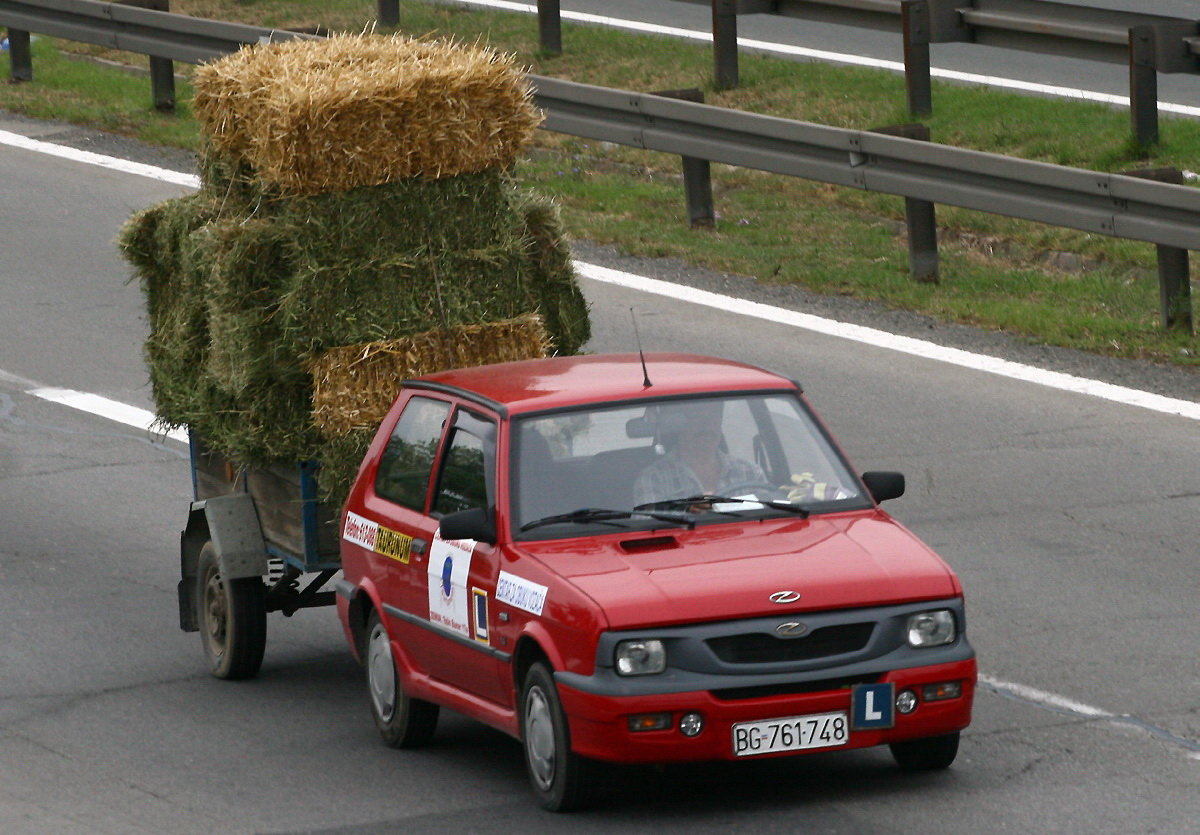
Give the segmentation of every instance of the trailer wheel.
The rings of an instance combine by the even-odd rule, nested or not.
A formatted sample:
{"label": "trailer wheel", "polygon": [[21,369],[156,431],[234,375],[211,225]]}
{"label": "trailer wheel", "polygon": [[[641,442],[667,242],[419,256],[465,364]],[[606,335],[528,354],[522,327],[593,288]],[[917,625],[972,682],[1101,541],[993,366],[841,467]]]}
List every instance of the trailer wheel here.
{"label": "trailer wheel", "polygon": [[439,714],[439,705],[409,697],[402,689],[396,669],[388,634],[377,613],[372,610],[367,623],[367,638],[365,658],[366,674],[372,714],[382,739],[388,746],[396,748],[413,748],[428,744],[436,730]]}
{"label": "trailer wheel", "polygon": [[227,579],[220,573],[220,565],[212,541],[207,541],[201,549],[197,569],[197,590],[198,620],[204,651],[212,675],[224,679],[243,679],[255,676],[259,671],[264,654],[266,638],[266,588],[259,577]]}

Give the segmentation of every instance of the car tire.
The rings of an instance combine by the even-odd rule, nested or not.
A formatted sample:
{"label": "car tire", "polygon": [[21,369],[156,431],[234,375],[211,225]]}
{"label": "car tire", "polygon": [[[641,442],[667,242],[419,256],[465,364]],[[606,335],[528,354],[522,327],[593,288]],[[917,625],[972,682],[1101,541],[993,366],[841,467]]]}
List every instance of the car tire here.
{"label": "car tire", "polygon": [[551,811],[566,812],[584,807],[590,798],[590,773],[592,764],[585,758],[574,753],[571,749],[569,728],[550,669],[545,663],[539,662],[531,666],[523,682],[520,705],[521,735],[531,785],[542,807]]}
{"label": "car tire", "polygon": [[898,743],[894,743],[889,746],[896,762],[900,768],[909,771],[929,771],[946,769],[955,761],[959,745],[960,732],[945,735]]}
{"label": "car tire", "polygon": [[228,579],[222,575],[219,560],[212,542],[208,541],[203,546],[198,557],[196,594],[198,623],[205,654],[211,673],[218,678],[232,680],[255,677],[261,666],[266,644],[266,588],[260,577]]}
{"label": "car tire", "polygon": [[377,613],[373,611],[367,620],[364,659],[371,712],[382,740],[386,745],[396,748],[413,748],[427,745],[435,732],[439,716],[439,707],[431,703],[409,697],[402,688],[391,648],[390,637]]}

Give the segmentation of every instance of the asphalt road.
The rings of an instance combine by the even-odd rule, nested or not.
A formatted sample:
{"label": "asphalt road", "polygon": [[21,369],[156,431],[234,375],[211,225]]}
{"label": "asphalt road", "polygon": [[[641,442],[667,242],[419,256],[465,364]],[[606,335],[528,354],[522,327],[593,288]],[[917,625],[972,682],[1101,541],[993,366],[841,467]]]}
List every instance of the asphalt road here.
{"label": "asphalt road", "polygon": [[[245,684],[216,681],[204,671],[198,638],[177,629],[178,536],[190,494],[184,447],[30,395],[35,384],[75,388],[145,407],[150,400],[139,345],[144,332],[140,294],[110,243],[129,213],[184,190],[153,181],[0,146],[0,450],[0,763],[0,830],[7,833],[516,831],[863,832],[896,831],[1195,832],[1200,815],[1200,677],[1196,521],[1200,513],[1200,436],[1195,422],[588,281],[595,328],[591,351],[626,350],[633,344],[628,310],[635,308],[646,349],[699,350],[762,364],[800,378],[859,469],[905,469],[911,489],[890,508],[957,568],[967,588],[971,635],[987,678],[955,768],[944,774],[916,776],[898,773],[885,750],[780,761],[615,771],[597,810],[564,819],[538,810],[526,787],[519,746],[502,735],[450,714],[429,750],[398,753],[379,744],[367,710],[363,683],[330,609],[272,618],[262,675]],[[716,289],[749,288],[734,278],[690,272],[667,262],[633,262],[581,244],[581,258]],[[1132,362],[1113,372],[1128,382],[1144,376],[1176,397],[1200,401],[1194,375],[1166,375]],[[129,147],[77,131],[0,118],[0,127],[84,145]],[[891,322],[891,314],[850,305],[842,314]],[[771,300],[808,309],[799,296]]]}

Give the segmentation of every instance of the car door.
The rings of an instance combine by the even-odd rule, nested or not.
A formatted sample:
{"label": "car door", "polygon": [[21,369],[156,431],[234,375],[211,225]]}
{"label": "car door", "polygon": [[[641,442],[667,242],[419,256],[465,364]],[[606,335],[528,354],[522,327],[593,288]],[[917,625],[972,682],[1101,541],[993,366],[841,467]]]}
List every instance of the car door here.
{"label": "car door", "polygon": [[437,457],[450,422],[453,404],[450,400],[421,394],[410,396],[394,426],[378,464],[373,484],[365,493],[363,504],[365,524],[372,529],[371,548],[367,555],[367,571],[379,592],[389,633],[400,641],[405,666],[427,673],[415,663],[410,648],[424,638],[425,632],[418,624],[425,621],[428,613],[424,605],[426,561],[436,524],[430,525],[428,509]]}
{"label": "car door", "polygon": [[[428,617],[425,627],[428,634],[412,650],[420,665],[433,677],[489,701],[504,703],[506,696],[497,668],[499,654],[492,648],[490,614],[495,587],[498,553],[494,545],[470,540],[444,540],[438,532],[439,520],[445,515],[472,508],[496,508],[496,455],[497,421],[491,416],[460,405],[456,410],[437,464],[429,514],[423,523],[430,545],[424,569],[424,604]],[[422,601],[413,600],[414,612]]]}

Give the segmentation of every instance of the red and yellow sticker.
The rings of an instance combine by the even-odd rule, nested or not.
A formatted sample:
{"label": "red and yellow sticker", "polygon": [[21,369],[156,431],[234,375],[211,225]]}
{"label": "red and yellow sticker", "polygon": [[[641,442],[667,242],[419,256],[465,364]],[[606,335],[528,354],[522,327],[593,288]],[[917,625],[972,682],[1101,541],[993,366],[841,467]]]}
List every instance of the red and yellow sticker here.
{"label": "red and yellow sticker", "polygon": [[347,512],[342,533],[342,538],[374,552],[403,563],[409,563],[414,538],[381,525],[352,512]]}

